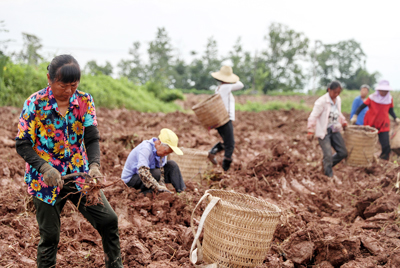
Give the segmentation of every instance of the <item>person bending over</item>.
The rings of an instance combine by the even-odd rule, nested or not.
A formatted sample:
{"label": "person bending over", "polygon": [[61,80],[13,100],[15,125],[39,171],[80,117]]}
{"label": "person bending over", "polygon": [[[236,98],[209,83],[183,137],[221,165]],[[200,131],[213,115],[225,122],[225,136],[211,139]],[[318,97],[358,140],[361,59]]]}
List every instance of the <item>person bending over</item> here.
{"label": "person bending over", "polygon": [[127,159],[122,173],[121,178],[129,187],[139,190],[144,194],[146,194],[154,191],[161,192],[167,192],[171,193],[167,188],[165,183],[171,183],[174,187],[178,194],[186,189],[179,167],[175,161],[171,160],[167,160],[167,155],[174,152],[178,155],[183,155],[183,153],[178,147],[178,137],[174,132],[164,127],[160,132],[159,137],[143,141],[131,151]]}

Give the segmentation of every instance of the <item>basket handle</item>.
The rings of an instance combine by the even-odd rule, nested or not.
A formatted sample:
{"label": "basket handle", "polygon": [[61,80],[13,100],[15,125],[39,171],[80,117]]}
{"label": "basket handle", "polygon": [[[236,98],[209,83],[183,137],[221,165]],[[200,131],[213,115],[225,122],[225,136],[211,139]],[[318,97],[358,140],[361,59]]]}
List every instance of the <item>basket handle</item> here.
{"label": "basket handle", "polygon": [[[203,253],[201,244],[199,240],[198,240],[201,234],[203,227],[205,221],[208,215],[215,205],[219,202],[220,198],[216,197],[214,197],[210,194],[209,193],[205,193],[201,199],[199,201],[193,211],[191,217],[191,228],[194,236],[194,240],[191,247],[190,254],[190,261],[195,265],[198,261],[202,261],[203,257]],[[195,232],[193,221],[194,217],[194,213],[199,205],[201,204],[203,200],[207,198],[207,197],[211,197],[210,203],[208,204],[201,217],[197,232]],[[195,249],[196,244],[197,244],[197,248]]]}

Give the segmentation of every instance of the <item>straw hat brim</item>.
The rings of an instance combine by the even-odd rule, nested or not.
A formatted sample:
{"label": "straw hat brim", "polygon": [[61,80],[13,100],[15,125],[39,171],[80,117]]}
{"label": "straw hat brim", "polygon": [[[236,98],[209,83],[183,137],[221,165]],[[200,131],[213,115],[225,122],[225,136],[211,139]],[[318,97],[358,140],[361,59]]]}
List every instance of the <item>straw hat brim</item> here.
{"label": "straw hat brim", "polygon": [[219,71],[217,72],[215,72],[211,73],[212,77],[223,82],[230,83],[235,83],[239,81],[239,77],[236,75],[232,73],[232,74],[228,76],[223,74]]}

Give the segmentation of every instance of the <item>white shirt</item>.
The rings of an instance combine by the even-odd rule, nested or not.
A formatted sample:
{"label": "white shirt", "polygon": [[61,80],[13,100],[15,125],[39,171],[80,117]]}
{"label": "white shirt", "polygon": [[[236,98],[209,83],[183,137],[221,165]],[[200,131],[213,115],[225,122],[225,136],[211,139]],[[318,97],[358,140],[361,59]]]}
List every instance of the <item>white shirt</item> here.
{"label": "white shirt", "polygon": [[234,121],[235,119],[235,100],[232,91],[241,90],[244,86],[242,82],[239,81],[233,84],[223,84],[219,86],[215,89],[215,94],[220,94],[226,108],[228,112],[230,119],[230,120]]}
{"label": "white shirt", "polygon": [[331,108],[328,119],[328,128],[338,123],[339,114],[339,110],[337,106],[337,101],[335,104],[333,101],[330,97],[329,95],[328,95],[331,106]]}

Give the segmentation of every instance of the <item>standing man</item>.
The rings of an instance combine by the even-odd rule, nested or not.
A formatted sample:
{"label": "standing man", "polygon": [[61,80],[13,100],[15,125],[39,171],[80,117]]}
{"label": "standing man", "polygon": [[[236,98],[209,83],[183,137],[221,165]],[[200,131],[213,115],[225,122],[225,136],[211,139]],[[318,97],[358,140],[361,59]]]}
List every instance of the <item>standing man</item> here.
{"label": "standing man", "polygon": [[179,167],[174,160],[167,160],[167,155],[174,152],[178,155],[183,155],[183,153],[178,147],[178,137],[174,132],[164,127],[160,132],[159,137],[144,141],[132,150],[127,159],[122,173],[121,178],[128,186],[140,190],[144,194],[150,193],[154,191],[161,192],[167,192],[171,193],[167,188],[165,183],[170,183],[174,186],[175,190],[179,193],[186,189]]}
{"label": "standing man", "polygon": [[[359,107],[363,104],[367,97],[370,89],[371,88],[367,85],[365,84],[360,87],[360,95],[355,98],[352,104],[351,115],[350,113],[350,118],[352,118],[358,108]],[[365,107],[360,113],[355,124],[356,125],[364,125],[364,119],[365,115],[369,108],[367,107]]]}
{"label": "standing man", "polygon": [[216,79],[218,86],[215,91],[215,93],[220,95],[224,103],[225,107],[228,112],[230,120],[226,124],[216,128],[221,137],[224,143],[219,142],[213,146],[213,148],[209,151],[208,158],[214,165],[218,164],[215,157],[218,152],[225,150],[224,157],[222,163],[222,167],[225,172],[229,169],[232,162],[232,155],[234,150],[235,144],[233,126],[232,122],[235,120],[235,100],[232,91],[240,90],[244,87],[243,83],[239,81],[239,77],[233,73],[232,67],[228,66],[222,66],[220,70],[211,74],[214,79]]}

